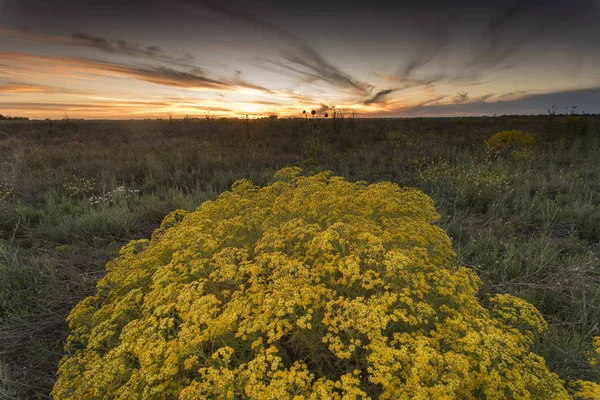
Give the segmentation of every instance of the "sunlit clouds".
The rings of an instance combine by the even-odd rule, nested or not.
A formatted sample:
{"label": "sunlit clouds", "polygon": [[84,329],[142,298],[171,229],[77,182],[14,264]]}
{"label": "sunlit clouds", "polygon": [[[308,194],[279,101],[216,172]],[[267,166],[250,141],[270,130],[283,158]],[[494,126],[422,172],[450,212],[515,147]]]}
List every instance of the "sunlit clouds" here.
{"label": "sunlit clouds", "polygon": [[[27,116],[31,118],[60,118],[66,113],[73,118],[159,118],[171,114],[175,116],[257,117],[270,115],[301,116],[302,110],[318,110],[320,116],[333,107],[354,111],[363,116],[464,115],[542,113],[551,106],[576,106],[589,112],[600,112],[600,76],[594,67],[600,62],[600,46],[591,40],[600,30],[594,22],[599,17],[598,2],[578,0],[568,6],[554,0],[546,3],[525,1],[480,3],[462,0],[451,6],[432,0],[419,5],[396,5],[381,9],[350,5],[341,11],[332,5],[309,4],[303,7],[263,2],[234,2],[137,0],[126,6],[109,0],[100,4],[85,0],[75,5],[61,0],[51,6],[36,0],[6,0],[0,3],[0,114]],[[124,23],[131,14],[131,24]]]}

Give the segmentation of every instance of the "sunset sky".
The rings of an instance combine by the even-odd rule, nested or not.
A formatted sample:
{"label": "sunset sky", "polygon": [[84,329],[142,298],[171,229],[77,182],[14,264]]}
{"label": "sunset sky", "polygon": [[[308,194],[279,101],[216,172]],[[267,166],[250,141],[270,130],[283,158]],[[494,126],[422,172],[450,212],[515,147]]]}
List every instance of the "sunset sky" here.
{"label": "sunset sky", "polygon": [[197,116],[259,116],[264,115],[299,116],[303,110],[354,109],[361,115],[383,117],[546,113],[551,105],[562,111],[575,105],[580,112],[600,113],[600,0],[481,1],[469,0],[450,1],[378,2],[307,1],[153,0],[0,0],[0,114],[44,118],[62,118],[65,113],[71,118],[143,118]]}

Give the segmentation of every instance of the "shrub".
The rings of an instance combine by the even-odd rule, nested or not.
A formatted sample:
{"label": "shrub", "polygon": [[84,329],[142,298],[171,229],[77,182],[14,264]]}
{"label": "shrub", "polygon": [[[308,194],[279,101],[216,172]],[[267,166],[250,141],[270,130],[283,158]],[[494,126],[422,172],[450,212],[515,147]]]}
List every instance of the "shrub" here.
{"label": "shrub", "polygon": [[[561,121],[561,128],[564,128],[564,133],[566,133],[568,137],[582,136],[586,134],[589,130],[589,126],[586,120],[583,119],[579,116],[573,115],[569,115]],[[563,132],[563,129],[560,130]]]}
{"label": "shrub", "polygon": [[439,218],[428,195],[387,182],[368,185],[364,182],[350,183],[327,172],[303,178],[298,168],[287,168],[276,174],[274,184],[261,188],[243,179],[215,200],[203,203],[194,213],[175,212],[150,240],[131,241],[107,267],[108,273],[98,284],[97,293],[77,304],[68,319],[71,331],[53,392],[54,399],[147,399],[151,398],[218,399],[249,398],[253,399],[468,398],[570,398],[560,380],[530,348],[537,334],[547,326],[535,307],[511,295],[492,296],[488,309],[477,300],[479,279],[470,269],[453,266],[454,255],[448,235],[433,223]]}
{"label": "shrub", "polygon": [[530,146],[535,143],[535,139],[532,135],[524,133],[519,130],[508,130],[506,131],[502,131],[490,137],[487,141],[488,147],[494,150],[500,150],[521,148],[525,148]]}

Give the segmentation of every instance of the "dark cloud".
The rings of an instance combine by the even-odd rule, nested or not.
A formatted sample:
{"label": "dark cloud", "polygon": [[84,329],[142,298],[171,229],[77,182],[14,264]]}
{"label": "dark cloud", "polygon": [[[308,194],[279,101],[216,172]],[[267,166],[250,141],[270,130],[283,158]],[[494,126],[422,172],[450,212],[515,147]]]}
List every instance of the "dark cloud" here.
{"label": "dark cloud", "polygon": [[145,47],[121,39],[117,40],[110,40],[103,37],[90,35],[85,33],[75,33],[69,36],[60,36],[34,32],[28,29],[14,29],[0,28],[0,36],[5,36],[58,45],[74,47],[89,48],[108,53],[128,55],[133,57],[144,58],[178,64],[193,61],[194,57],[190,54],[182,51],[181,54],[171,54],[156,46]]}
{"label": "dark cloud", "polygon": [[508,97],[515,95],[511,93],[497,97],[492,94],[480,97],[477,101],[473,101],[462,103],[440,104],[421,104],[406,110],[398,110],[392,113],[399,115],[411,116],[426,115],[491,115],[495,114],[500,115],[504,114],[509,115],[545,114],[550,107],[555,106],[561,111],[576,106],[578,111],[599,112],[598,106],[600,102],[600,88],[587,89],[527,95],[523,97],[509,100],[504,100]]}
{"label": "dark cloud", "polygon": [[305,82],[320,81],[324,81],[339,88],[345,89],[349,89],[356,94],[362,96],[370,95],[373,85],[358,81],[336,67],[330,64],[326,61],[313,49],[309,52],[302,50],[296,53],[282,52],[282,58],[289,63],[274,61],[272,63],[286,70],[294,72],[304,77]]}
{"label": "dark cloud", "polygon": [[453,96],[453,101],[456,103],[463,103],[468,101],[469,99],[469,97],[468,92],[464,92],[462,93],[458,93],[454,98]]}
{"label": "dark cloud", "polygon": [[[513,3],[509,2],[496,10],[490,10],[490,21],[482,30],[478,48],[464,66],[466,71],[470,73],[476,79],[480,78],[486,71],[496,69],[507,69],[513,67],[509,62],[510,57],[546,30],[556,26],[560,21],[568,18],[572,13],[572,8],[563,6],[559,7],[547,7],[548,3],[534,0],[518,0]],[[531,18],[532,14],[537,15],[543,15],[543,18]]]}
{"label": "dark cloud", "polygon": [[390,94],[396,91],[398,89],[386,89],[388,90],[383,90],[376,93],[375,95],[368,99],[364,101],[365,106],[366,105],[377,104],[383,101]]}
{"label": "dark cloud", "polygon": [[221,79],[214,79],[194,73],[163,66],[147,66],[141,67],[116,64],[94,61],[91,62],[86,60],[89,66],[103,70],[117,72],[135,79],[167,86],[192,89],[234,90],[240,88],[252,89],[270,93],[271,91],[258,85],[251,84],[237,78],[231,80]]}
{"label": "dark cloud", "polygon": [[[442,82],[459,83],[468,82],[472,84],[485,83],[486,76],[493,71],[509,70],[519,62],[515,57],[535,40],[543,37],[559,45],[564,40],[565,32],[580,32],[582,40],[599,32],[598,26],[590,23],[583,23],[578,26],[569,26],[573,21],[584,20],[586,15],[599,15],[600,3],[592,0],[574,0],[570,2],[533,0],[499,1],[481,2],[458,0],[446,9],[429,8],[444,11],[429,13],[419,28],[419,46],[403,56],[404,62],[395,75],[388,76],[389,80],[405,84],[406,88],[431,85]],[[423,1],[418,7],[439,6],[437,1]],[[459,65],[450,70],[446,65],[448,59]],[[404,17],[408,20],[416,16],[410,12]],[[433,60],[439,62],[432,67]]]}
{"label": "dark cloud", "polygon": [[121,39],[117,40],[110,40],[103,37],[89,35],[84,33],[75,33],[71,36],[84,46],[111,53],[119,53],[137,57],[143,57],[171,62],[189,62],[194,60],[193,56],[186,52],[181,52],[177,55],[173,54],[169,54],[157,46],[152,46],[144,47]]}
{"label": "dark cloud", "polygon": [[241,21],[277,35],[287,40],[293,46],[293,51],[282,51],[283,62],[273,60],[273,63],[284,69],[301,75],[308,81],[324,81],[334,86],[344,89],[349,89],[359,95],[365,96],[369,94],[373,86],[364,82],[359,81],[327,60],[314,48],[298,37],[283,29],[251,14],[240,8],[225,7],[221,2],[217,3],[209,0],[179,0],[179,2],[188,6],[193,5],[200,5],[228,17]]}
{"label": "dark cloud", "polygon": [[[439,4],[437,9],[444,12],[437,14],[433,14],[423,19],[419,27],[419,46],[409,54],[403,54],[404,63],[400,68],[397,75],[401,80],[414,81],[413,74],[436,58],[440,52],[446,48],[450,42],[450,25],[454,18],[450,9],[444,4]],[[429,76],[425,81],[432,80]],[[434,81],[439,78],[433,78]]]}
{"label": "dark cloud", "polygon": [[202,88],[224,90],[231,88],[232,84],[202,76],[193,73],[162,66],[154,66],[142,67],[126,66],[115,64],[102,63],[96,62],[94,65],[103,70],[118,72],[131,77],[149,82],[167,86],[186,88]]}

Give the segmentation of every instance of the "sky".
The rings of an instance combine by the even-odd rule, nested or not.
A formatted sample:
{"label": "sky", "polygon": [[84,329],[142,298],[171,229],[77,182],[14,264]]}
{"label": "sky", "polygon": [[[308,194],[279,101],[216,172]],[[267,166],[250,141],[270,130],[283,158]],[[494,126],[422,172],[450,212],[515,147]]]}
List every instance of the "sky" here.
{"label": "sky", "polygon": [[125,119],[200,117],[220,117],[301,116],[303,110],[316,110],[320,116],[337,109],[367,117],[381,117],[543,114],[551,107],[600,114],[600,0],[477,1],[473,0],[440,1],[433,0],[382,2],[237,0],[0,0],[0,114],[41,118]]}

